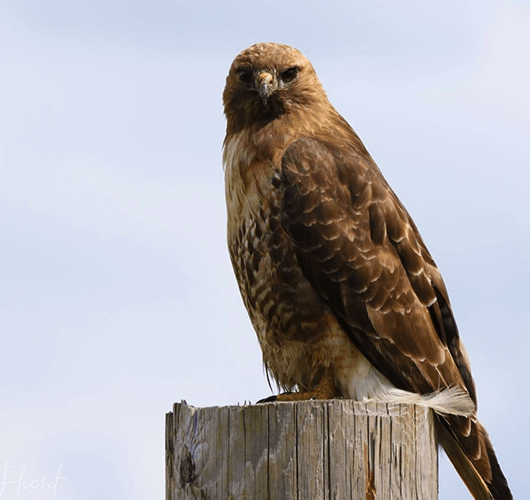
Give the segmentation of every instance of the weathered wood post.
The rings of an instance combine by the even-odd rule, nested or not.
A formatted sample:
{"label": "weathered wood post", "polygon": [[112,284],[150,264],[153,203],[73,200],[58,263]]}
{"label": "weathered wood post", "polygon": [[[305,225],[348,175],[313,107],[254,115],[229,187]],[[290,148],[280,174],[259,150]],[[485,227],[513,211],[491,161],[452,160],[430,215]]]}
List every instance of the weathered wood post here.
{"label": "weathered wood post", "polygon": [[438,496],[437,457],[433,416],[426,408],[411,405],[363,403],[346,400],[329,400],[226,407],[195,408],[183,402],[174,406],[173,412],[166,415],[166,500],[321,500],[361,500],[436,500]]}

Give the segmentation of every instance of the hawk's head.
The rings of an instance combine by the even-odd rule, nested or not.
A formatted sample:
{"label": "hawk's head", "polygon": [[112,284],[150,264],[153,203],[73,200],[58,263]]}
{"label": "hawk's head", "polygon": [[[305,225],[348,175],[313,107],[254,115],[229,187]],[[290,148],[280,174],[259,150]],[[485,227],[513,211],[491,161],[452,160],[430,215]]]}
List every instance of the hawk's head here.
{"label": "hawk's head", "polygon": [[258,43],[246,49],[239,54],[231,65],[223,95],[223,101],[229,130],[234,131],[253,125],[271,121],[282,115],[294,112],[301,107],[313,104],[315,100],[326,96],[310,61],[298,50],[286,45],[275,43]]}

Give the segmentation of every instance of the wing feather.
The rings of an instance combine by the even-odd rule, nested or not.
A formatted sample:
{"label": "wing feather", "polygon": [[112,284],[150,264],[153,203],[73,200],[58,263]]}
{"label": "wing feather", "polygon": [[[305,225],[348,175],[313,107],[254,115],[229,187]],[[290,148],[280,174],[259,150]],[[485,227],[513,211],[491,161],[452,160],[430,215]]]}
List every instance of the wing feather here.
{"label": "wing feather", "polygon": [[[465,356],[459,352],[459,338],[441,277],[410,217],[369,157],[363,159],[352,152],[308,138],[301,138],[287,149],[282,161],[283,205],[282,223],[294,243],[302,270],[317,292],[337,317],[356,346],[397,388],[426,394],[451,386],[463,387],[471,393],[469,371]],[[433,281],[433,270],[436,282],[441,283],[437,288]],[[438,297],[443,298],[441,309]]]}

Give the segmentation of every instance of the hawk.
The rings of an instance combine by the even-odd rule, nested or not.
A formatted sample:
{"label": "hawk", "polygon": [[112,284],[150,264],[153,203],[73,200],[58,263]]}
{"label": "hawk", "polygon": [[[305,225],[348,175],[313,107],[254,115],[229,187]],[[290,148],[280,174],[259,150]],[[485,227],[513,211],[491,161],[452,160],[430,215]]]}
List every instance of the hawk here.
{"label": "hawk", "polygon": [[286,393],[272,398],[280,400],[345,397],[361,401],[408,402],[428,406],[435,411],[439,440],[475,499],[511,500],[512,496],[487,434],[476,416],[477,397],[466,351],[460,338],[444,281],[410,215],[396,196],[354,130],[331,104],[309,60],[297,49],[278,43],[258,43],[241,52],[231,64],[223,95],[227,127],[223,153],[225,174],[229,252],[242,297],[259,340],[266,371]]}

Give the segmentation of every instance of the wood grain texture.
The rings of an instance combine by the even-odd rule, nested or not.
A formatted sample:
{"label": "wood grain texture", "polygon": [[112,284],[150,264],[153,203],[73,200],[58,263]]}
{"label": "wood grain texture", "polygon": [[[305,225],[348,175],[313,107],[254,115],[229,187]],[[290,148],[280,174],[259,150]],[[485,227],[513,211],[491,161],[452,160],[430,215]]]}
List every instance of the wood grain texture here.
{"label": "wood grain texture", "polygon": [[254,500],[319,500],[364,499],[434,500],[438,497],[437,456],[433,416],[426,408],[410,405],[353,402],[349,399],[324,401],[288,402],[243,406],[195,408],[183,402],[174,405],[173,412],[166,414],[166,500],[222,500],[231,499]]}

